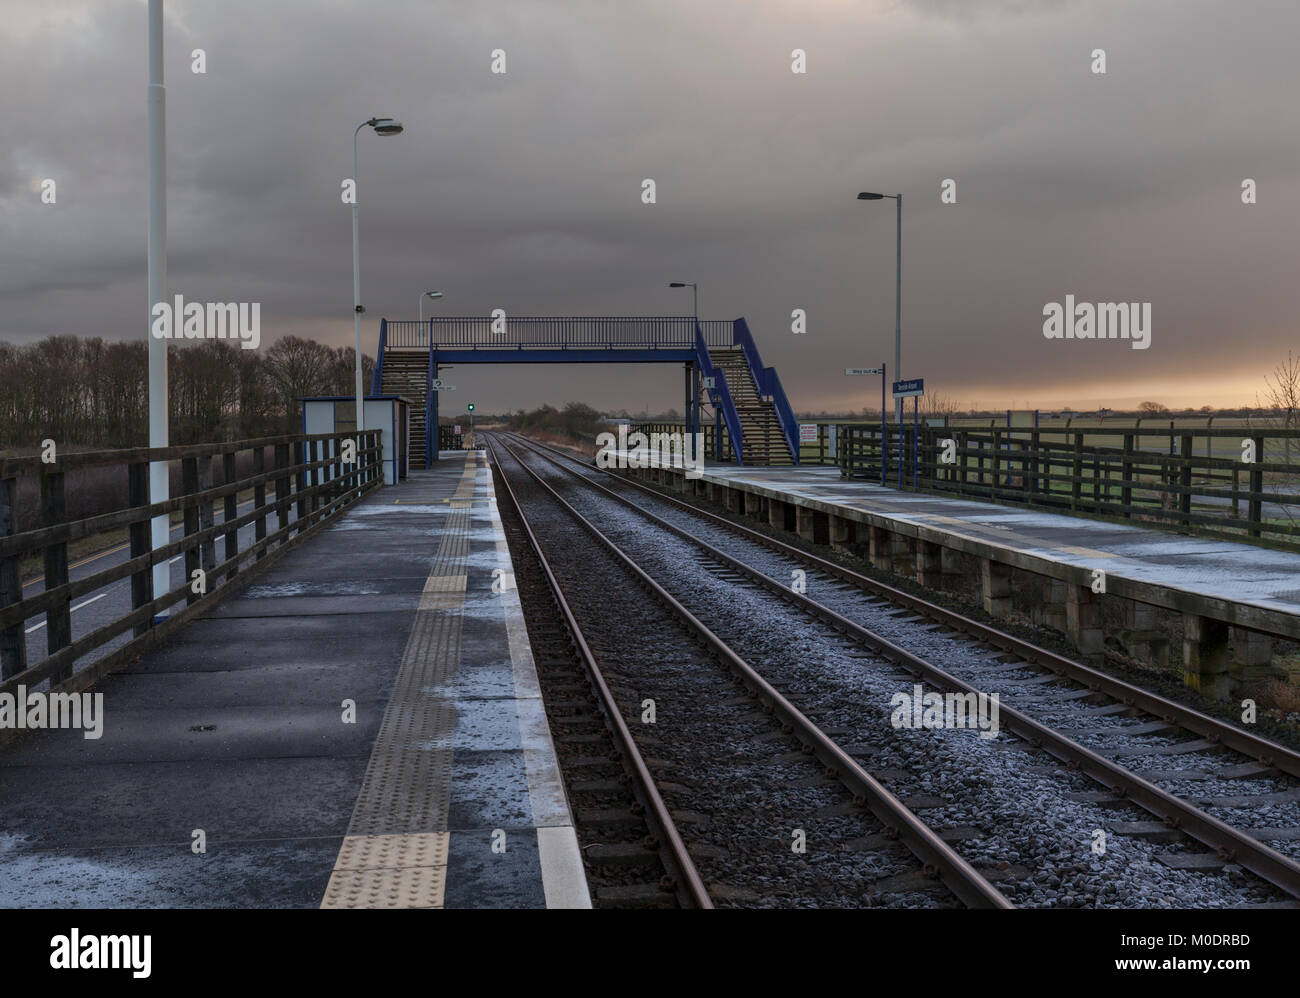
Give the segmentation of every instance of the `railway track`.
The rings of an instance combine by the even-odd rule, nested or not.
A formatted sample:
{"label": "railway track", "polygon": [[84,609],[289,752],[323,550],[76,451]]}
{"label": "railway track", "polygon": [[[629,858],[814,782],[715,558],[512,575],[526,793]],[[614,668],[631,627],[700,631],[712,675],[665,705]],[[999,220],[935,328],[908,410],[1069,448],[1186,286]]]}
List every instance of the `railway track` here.
{"label": "railway track", "polygon": [[562,770],[579,778],[568,780],[568,795],[588,841],[582,843],[589,883],[597,905],[644,907],[713,907],[707,891],[562,591],[518,502],[508,479],[498,474],[498,493],[506,498],[499,511],[509,538],[517,590],[528,608],[529,635]]}
{"label": "railway track", "polygon": [[[886,688],[904,672],[933,689],[948,692],[1000,692],[1002,722],[1032,775],[1060,774],[1087,777],[1091,789],[1069,791],[1073,802],[1103,808],[1111,817],[1092,829],[1122,843],[1141,842],[1174,880],[1200,877],[1219,882],[1217,889],[1191,890],[1189,903],[1292,904],[1300,892],[1300,865],[1267,842],[1284,848],[1300,839],[1299,757],[1288,749],[1121,681],[630,480],[602,472],[559,453],[516,437],[509,442],[532,462],[545,462],[566,497],[595,496],[676,539],[679,562],[684,549],[727,585],[761,593],[879,657]],[[1025,903],[1052,903],[1054,876],[1045,890],[1031,891]],[[1241,871],[1249,871],[1276,889],[1255,890],[1242,883]],[[789,581],[794,570],[805,573],[806,594],[793,592]],[[1059,898],[1103,902],[1095,893],[1082,889]],[[1086,873],[1060,880],[1090,882]],[[725,633],[725,611],[716,622]],[[918,640],[927,653],[915,655]]]}
{"label": "railway track", "polygon": [[[862,767],[855,758],[801,711],[514,456],[489,438],[494,465],[516,519],[577,654],[596,703],[667,874],[655,885],[644,879],[609,885],[601,857],[647,848],[634,842],[583,843],[598,903],[642,902],[657,890],[671,891],[682,906],[1012,906],[997,888]],[[536,656],[544,676],[550,674],[563,642],[549,632]],[[576,807],[580,836],[590,836],[606,808],[588,809]],[[566,695],[579,716],[584,713],[570,674]],[[569,716],[551,714],[562,747]],[[569,778],[570,795],[583,793],[588,781]],[[611,606],[617,595],[632,597]]]}

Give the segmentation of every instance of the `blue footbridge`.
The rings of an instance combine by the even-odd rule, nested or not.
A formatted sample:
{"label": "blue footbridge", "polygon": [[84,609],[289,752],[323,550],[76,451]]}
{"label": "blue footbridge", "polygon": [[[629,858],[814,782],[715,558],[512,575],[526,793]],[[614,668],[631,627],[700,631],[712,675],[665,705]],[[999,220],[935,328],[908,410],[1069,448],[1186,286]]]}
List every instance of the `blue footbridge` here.
{"label": "blue footbridge", "polygon": [[697,320],[691,317],[567,317],[511,316],[507,318],[479,317],[446,317],[417,321],[381,320],[377,359],[371,384],[371,395],[399,395],[411,400],[410,467],[429,467],[438,457],[439,373],[442,366],[476,364],[595,363],[666,363],[683,365],[686,431],[699,432],[711,419],[716,460],[722,458],[724,443],[738,465],[798,465],[798,425],[775,368],[764,366],[747,320]]}

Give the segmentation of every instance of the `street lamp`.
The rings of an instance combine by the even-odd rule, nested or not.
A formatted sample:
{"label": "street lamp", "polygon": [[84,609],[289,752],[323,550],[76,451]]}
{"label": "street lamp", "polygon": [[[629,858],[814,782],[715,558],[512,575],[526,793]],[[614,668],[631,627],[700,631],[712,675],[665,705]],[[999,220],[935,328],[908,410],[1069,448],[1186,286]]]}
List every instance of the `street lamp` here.
{"label": "street lamp", "polygon": [[[862,192],[857,195],[859,200],[872,201],[887,198],[895,198],[897,205],[897,237],[896,302],[895,354],[894,378],[902,381],[901,358],[901,215],[902,193],[891,195],[867,192]],[[903,400],[900,398],[896,399],[896,420],[901,426]]]}
{"label": "street lamp", "polygon": [[[698,432],[698,391],[693,384],[692,374],[693,366],[689,361],[686,367],[687,387],[687,405],[686,420],[688,433]],[[674,288],[691,287],[693,294],[693,323],[692,338],[698,326],[698,290],[696,282],[670,282],[669,287]]]}
{"label": "street lamp", "polygon": [[424,298],[435,299],[439,299],[444,296],[442,291],[427,291],[419,296],[419,312],[420,320],[422,323],[423,317],[422,310]]}
{"label": "street lamp", "polygon": [[[147,92],[148,141],[148,217],[147,284],[150,314],[147,326],[149,444],[150,448],[165,448],[169,446],[167,342],[151,335],[153,307],[167,299],[166,250],[165,113],[163,0],[148,0],[148,52],[149,72]],[[149,500],[151,504],[166,502],[170,498],[167,461],[151,461],[149,465]],[[160,559],[152,567],[153,599],[159,599],[171,589],[170,566],[166,559]],[[170,541],[170,516],[166,513],[151,518],[151,543],[154,550],[164,547]],[[169,612],[163,609],[154,616],[154,623],[160,622]]]}
{"label": "street lamp", "polygon": [[384,117],[374,117],[358,125],[354,132],[353,169],[352,179],[354,187],[352,206],[353,260],[354,294],[356,427],[358,451],[361,447],[361,433],[364,429],[364,412],[362,378],[361,315],[364,310],[360,298],[357,160],[357,137],[361,129],[370,126],[380,136],[398,135],[403,131],[403,126],[396,119]]}
{"label": "street lamp", "polygon": [[698,324],[698,290],[696,282],[671,282],[668,287],[675,288],[691,287],[693,292],[693,315],[695,323]]}

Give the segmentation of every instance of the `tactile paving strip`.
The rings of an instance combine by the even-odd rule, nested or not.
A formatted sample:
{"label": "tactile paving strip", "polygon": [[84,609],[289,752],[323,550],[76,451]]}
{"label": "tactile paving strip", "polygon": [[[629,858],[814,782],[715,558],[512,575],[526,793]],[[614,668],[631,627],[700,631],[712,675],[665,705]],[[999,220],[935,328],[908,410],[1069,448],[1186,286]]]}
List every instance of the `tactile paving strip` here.
{"label": "tactile paving strip", "polygon": [[377,870],[334,870],[320,907],[326,909],[442,908],[445,887],[446,857],[440,866]]}
{"label": "tactile paving strip", "polygon": [[320,907],[325,908],[440,908],[445,887],[452,756],[450,738],[455,726],[455,707],[448,701],[426,693],[427,687],[440,687],[455,676],[460,661],[461,613],[465,598],[470,522],[469,501],[474,493],[479,454],[470,451],[455,496],[444,525],[439,548],[421,596],[396,679],[367,768],[344,842]]}
{"label": "tactile paving strip", "polygon": [[432,867],[446,864],[448,851],[448,834],[444,832],[407,835],[371,835],[346,838],[340,852],[335,869],[348,871],[398,869],[409,867]]}

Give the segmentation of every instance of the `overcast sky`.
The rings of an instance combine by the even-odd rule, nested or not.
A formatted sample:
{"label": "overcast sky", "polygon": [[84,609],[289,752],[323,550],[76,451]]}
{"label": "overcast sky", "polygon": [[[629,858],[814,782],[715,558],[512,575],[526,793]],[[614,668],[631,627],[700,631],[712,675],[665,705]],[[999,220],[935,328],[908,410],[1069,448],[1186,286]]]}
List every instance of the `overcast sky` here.
{"label": "overcast sky", "polygon": [[[170,0],[166,20],[169,290],[190,300],[261,301],[263,345],[289,332],[337,345],[352,343],[350,214],[339,185],[351,172],[351,131],[372,114],[401,118],[407,131],[396,139],[362,135],[359,174],[365,349],[375,351],[379,317],[414,318],[420,290],[444,289],[439,314],[627,315],[690,314],[690,292],[668,289],[669,280],[698,280],[702,318],[746,318],[798,410],[838,409],[877,389],[841,371],[893,357],[895,203],[855,201],[860,189],[903,193],[903,372],[953,400],[990,406],[1251,403],[1289,348],[1300,350],[1294,310],[1300,245],[1300,6],[1293,2],[1214,2],[631,0],[458,0]],[[22,343],[54,333],[146,337],[146,5],[143,0],[0,0],[0,338]],[[461,367],[446,378],[485,412],[581,399],[607,408],[680,406],[681,374],[672,366],[590,367]],[[1072,293],[1080,301],[1138,301],[1152,304],[1152,346],[1043,338],[1043,307]],[[57,181],[57,203],[41,204],[41,180]],[[794,308],[807,310],[807,334],[790,332]],[[656,180],[657,204],[641,203],[642,179]],[[1258,204],[1242,204],[1243,179],[1257,182]],[[942,181],[956,180],[956,204],[940,203]],[[194,48],[205,49],[207,74],[190,72]],[[491,73],[492,50],[505,50],[507,73]],[[807,73],[791,72],[793,49],[805,49]],[[1105,50],[1106,74],[1092,73],[1093,49]]]}

